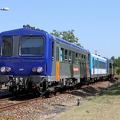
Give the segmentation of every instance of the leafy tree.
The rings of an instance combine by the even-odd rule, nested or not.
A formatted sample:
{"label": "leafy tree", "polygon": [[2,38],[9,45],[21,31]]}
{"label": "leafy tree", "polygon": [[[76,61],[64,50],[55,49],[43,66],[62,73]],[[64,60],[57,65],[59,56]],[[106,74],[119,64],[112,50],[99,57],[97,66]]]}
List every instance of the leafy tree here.
{"label": "leafy tree", "polygon": [[111,58],[114,62],[115,58],[113,55]]}
{"label": "leafy tree", "polygon": [[114,66],[118,66],[116,64],[116,60],[114,56],[112,56],[111,59],[113,62]]}
{"label": "leafy tree", "polygon": [[120,74],[120,68],[118,68],[116,72],[118,74]]}
{"label": "leafy tree", "polygon": [[116,64],[116,67],[120,67],[120,57],[119,57],[115,60]]}
{"label": "leafy tree", "polygon": [[23,25],[23,28],[33,29],[36,30],[41,30],[38,28],[34,28],[36,27],[30,26],[28,23],[27,25]]}
{"label": "leafy tree", "polygon": [[114,70],[116,71],[113,71],[117,74],[120,74],[120,57],[116,58],[113,56],[110,58],[113,60],[114,64]]}
{"label": "leafy tree", "polygon": [[53,32],[51,34],[55,36],[59,37],[67,41],[75,44],[79,46],[81,46],[79,42],[78,44],[78,39],[79,38],[75,37],[74,32],[74,30],[69,31],[71,30],[65,31],[60,32],[56,30],[53,30]]}

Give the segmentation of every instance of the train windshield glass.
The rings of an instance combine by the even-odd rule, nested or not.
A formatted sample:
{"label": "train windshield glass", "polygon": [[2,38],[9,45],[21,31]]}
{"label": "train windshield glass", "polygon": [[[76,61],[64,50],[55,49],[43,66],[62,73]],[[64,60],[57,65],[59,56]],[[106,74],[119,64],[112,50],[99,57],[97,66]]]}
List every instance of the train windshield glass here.
{"label": "train windshield glass", "polygon": [[2,40],[2,44],[1,55],[4,56],[11,56],[13,51],[13,38],[11,37],[3,37]]}
{"label": "train windshield glass", "polygon": [[43,56],[44,46],[44,37],[21,37],[20,42],[21,43],[20,46],[20,51],[19,51],[21,56]]}

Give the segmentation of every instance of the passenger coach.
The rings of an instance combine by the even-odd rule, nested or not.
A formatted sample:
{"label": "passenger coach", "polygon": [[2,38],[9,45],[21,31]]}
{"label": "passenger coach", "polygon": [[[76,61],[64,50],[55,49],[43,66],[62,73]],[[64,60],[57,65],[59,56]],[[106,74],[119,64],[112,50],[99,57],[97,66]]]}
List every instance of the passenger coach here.
{"label": "passenger coach", "polygon": [[100,55],[90,54],[90,63],[89,67],[90,77],[90,81],[94,82],[94,81],[99,80],[103,79],[101,80],[111,79],[113,77],[114,73],[113,72],[113,68],[114,64],[113,61],[108,59],[109,58],[101,57]]}

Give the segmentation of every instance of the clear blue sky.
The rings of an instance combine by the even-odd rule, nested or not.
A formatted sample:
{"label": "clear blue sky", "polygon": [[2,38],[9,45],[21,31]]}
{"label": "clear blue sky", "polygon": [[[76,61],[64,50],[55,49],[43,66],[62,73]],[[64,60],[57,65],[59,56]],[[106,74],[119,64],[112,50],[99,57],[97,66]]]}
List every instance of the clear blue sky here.
{"label": "clear blue sky", "polygon": [[91,53],[95,53],[96,49],[97,53],[103,56],[110,58],[113,56],[116,58],[120,56],[120,0],[0,0],[0,8],[6,7],[10,7],[10,11],[0,11],[0,32],[13,29],[20,28],[24,25],[28,24],[37,28],[39,28],[48,31],[49,33],[53,31],[54,30],[60,31],[75,30],[74,35],[79,39],[79,43],[85,48],[90,50]]}

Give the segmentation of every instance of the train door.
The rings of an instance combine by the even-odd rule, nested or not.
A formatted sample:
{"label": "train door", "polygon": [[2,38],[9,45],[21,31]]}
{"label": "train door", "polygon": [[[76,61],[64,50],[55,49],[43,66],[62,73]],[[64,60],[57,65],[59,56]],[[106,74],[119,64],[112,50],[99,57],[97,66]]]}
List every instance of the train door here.
{"label": "train door", "polygon": [[95,66],[94,57],[92,61],[93,63],[93,77],[95,74]]}
{"label": "train door", "polygon": [[96,70],[97,74],[96,72],[97,76],[98,78],[99,76],[99,62],[97,57],[96,64],[96,66],[95,64],[97,71]]}
{"label": "train door", "polygon": [[90,77],[90,54],[88,54],[88,58],[86,59],[88,63],[87,70],[87,77],[91,78]]}
{"label": "train door", "polygon": [[56,74],[56,76],[58,76],[58,72],[57,71],[59,71],[59,78],[62,80],[66,78],[71,78],[71,66],[70,68],[71,65],[71,61],[70,63],[69,58],[71,58],[71,54],[69,50],[67,49],[66,45],[65,45],[61,43],[59,44],[60,43],[56,43],[56,71],[57,69]]}
{"label": "train door", "polygon": [[93,77],[98,77],[99,70],[98,72],[99,68],[98,70],[99,65],[97,64],[99,64],[98,59],[93,58]]}
{"label": "train door", "polygon": [[56,55],[55,68],[56,77],[56,81],[60,81],[60,62],[62,59],[61,53],[63,52],[60,51],[59,44],[60,43],[56,42],[56,52],[55,50]]}
{"label": "train door", "polygon": [[89,56],[90,58],[89,54],[87,55],[86,56],[86,78],[90,77],[89,70],[89,58],[90,60]]}
{"label": "train door", "polygon": [[77,79],[78,84],[80,81],[80,70],[79,57],[79,53],[77,52],[72,52],[73,64],[73,70],[72,68],[73,74],[73,78]]}
{"label": "train door", "polygon": [[69,68],[68,69],[70,70],[69,75],[70,78],[73,78],[74,77],[73,68],[73,56],[72,58],[73,53],[70,49],[69,51],[69,56],[68,54],[69,64]]}
{"label": "train door", "polygon": [[83,54],[81,54],[80,67],[80,78],[83,78]]}
{"label": "train door", "polygon": [[86,60],[86,55],[84,55],[84,60],[83,64],[84,68],[84,78],[86,78],[86,63],[87,65]]}
{"label": "train door", "polygon": [[81,54],[79,52],[78,57],[79,70],[80,78],[81,76]]}
{"label": "train door", "polygon": [[52,46],[52,70],[51,77],[50,81],[60,81],[60,68],[59,55],[60,57],[59,52],[59,43],[54,40],[53,39]]}

